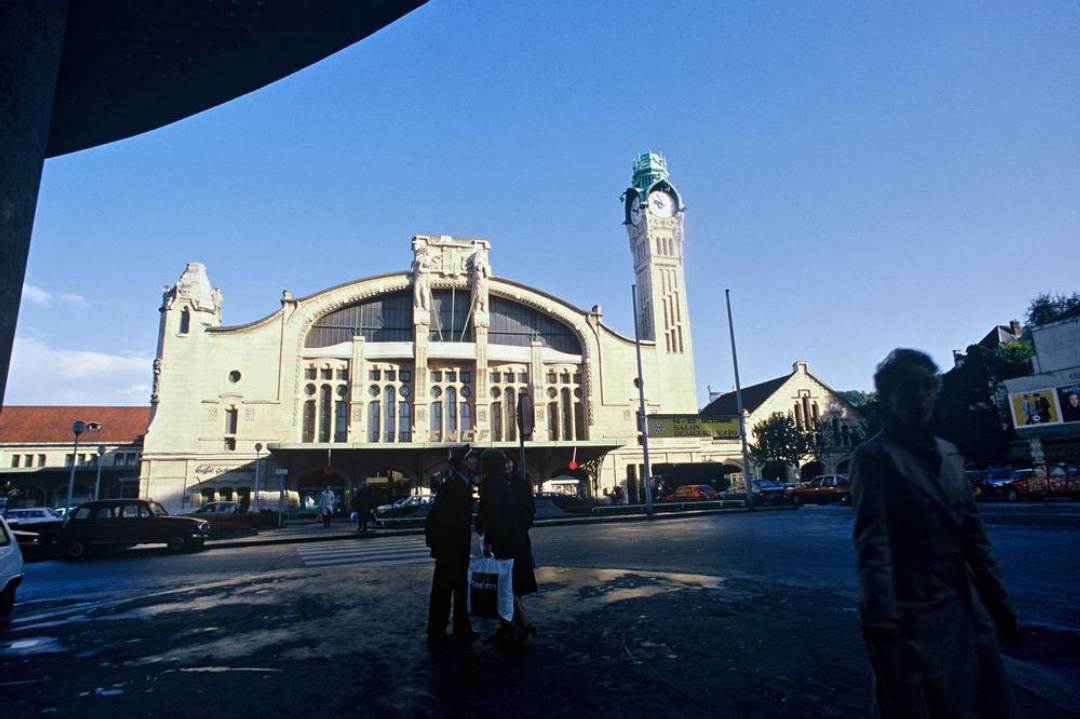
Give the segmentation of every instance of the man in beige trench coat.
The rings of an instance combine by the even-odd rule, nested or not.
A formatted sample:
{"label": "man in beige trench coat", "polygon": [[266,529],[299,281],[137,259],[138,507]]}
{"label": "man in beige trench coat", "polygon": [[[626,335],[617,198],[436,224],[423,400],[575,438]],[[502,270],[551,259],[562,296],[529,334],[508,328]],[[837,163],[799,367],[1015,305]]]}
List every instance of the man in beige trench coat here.
{"label": "man in beige trench coat", "polygon": [[1008,717],[1011,693],[999,650],[998,637],[1009,644],[1017,639],[1017,623],[981,521],[957,447],[932,435],[929,429],[936,388],[936,366],[926,354],[913,350],[897,349],[878,366],[874,381],[887,418],[884,430],[857,448],[851,463],[851,478],[855,516],[854,533],[863,632],[874,671],[874,697],[878,714],[888,719]]}

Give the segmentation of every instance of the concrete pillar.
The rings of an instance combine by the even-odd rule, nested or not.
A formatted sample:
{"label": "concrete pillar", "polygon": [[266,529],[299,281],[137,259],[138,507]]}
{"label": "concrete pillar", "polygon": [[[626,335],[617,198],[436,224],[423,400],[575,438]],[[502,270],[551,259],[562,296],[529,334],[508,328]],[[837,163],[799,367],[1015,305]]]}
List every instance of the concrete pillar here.
{"label": "concrete pillar", "polygon": [[365,339],[359,335],[354,335],[352,339],[350,364],[349,370],[350,404],[351,419],[348,434],[348,443],[366,442],[366,428],[367,419],[365,409],[365,401],[368,397],[366,390],[367,369],[365,359]]}
{"label": "concrete pillar", "polygon": [[476,349],[475,372],[475,389],[473,417],[474,421],[474,441],[487,441],[490,437],[491,420],[489,413],[491,399],[490,394],[488,351],[488,327],[484,325],[476,325],[474,331]]}
{"label": "concrete pillar", "polygon": [[0,407],[4,397],[42,171],[47,145],[68,10],[68,0],[6,0],[0,3],[0,318]]}

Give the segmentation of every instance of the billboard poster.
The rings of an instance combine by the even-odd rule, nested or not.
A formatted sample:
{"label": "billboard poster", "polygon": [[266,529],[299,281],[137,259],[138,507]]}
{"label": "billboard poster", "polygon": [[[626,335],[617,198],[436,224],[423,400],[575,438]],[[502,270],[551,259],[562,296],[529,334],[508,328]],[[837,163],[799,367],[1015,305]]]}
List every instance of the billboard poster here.
{"label": "billboard poster", "polygon": [[1061,419],[1057,409],[1057,396],[1053,389],[1017,393],[1010,396],[1010,401],[1014,423],[1017,429],[1028,428],[1060,423]]}
{"label": "billboard poster", "polygon": [[739,439],[739,422],[737,416],[703,415],[687,415],[648,415],[648,433],[650,437],[663,438],[677,438],[696,437],[726,440]]}
{"label": "billboard poster", "polygon": [[1057,389],[1062,422],[1080,422],[1080,384],[1075,384],[1056,388]]}

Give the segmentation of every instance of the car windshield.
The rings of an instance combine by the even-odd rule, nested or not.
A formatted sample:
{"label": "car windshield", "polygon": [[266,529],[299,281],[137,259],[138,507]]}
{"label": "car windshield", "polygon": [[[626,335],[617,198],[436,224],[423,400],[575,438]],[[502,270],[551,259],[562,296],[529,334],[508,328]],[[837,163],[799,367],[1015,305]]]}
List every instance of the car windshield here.
{"label": "car windshield", "polygon": [[150,507],[153,512],[156,516],[168,516],[167,511],[160,504],[155,502],[151,502]]}

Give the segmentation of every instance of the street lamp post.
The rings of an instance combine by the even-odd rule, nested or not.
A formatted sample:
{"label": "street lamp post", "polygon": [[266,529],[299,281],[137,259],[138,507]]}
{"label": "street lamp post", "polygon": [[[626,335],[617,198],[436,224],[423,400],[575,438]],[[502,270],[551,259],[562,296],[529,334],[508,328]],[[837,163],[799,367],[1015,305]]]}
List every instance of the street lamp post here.
{"label": "street lamp post", "polygon": [[260,496],[259,492],[260,478],[260,454],[263,447],[262,443],[255,443],[256,459],[254,488],[255,496],[255,500],[254,504],[256,513],[258,513],[260,509]]}
{"label": "street lamp post", "polygon": [[647,420],[641,354],[639,321],[636,285],[631,285],[634,315],[635,339],[637,366],[637,377],[635,381],[639,394],[639,424],[643,453],[643,469],[646,506],[646,513],[649,518],[653,518],[653,508],[651,478],[651,469],[648,446],[648,424]]}
{"label": "street lamp post", "polygon": [[100,490],[103,459],[107,449],[104,444],[98,446],[97,450],[98,454],[94,494],[94,500],[98,500],[100,497]]}
{"label": "street lamp post", "polygon": [[78,461],[79,436],[87,430],[87,424],[81,421],[75,421],[72,426],[72,431],[75,437],[74,444],[71,467],[68,484],[66,501],[64,506],[65,510],[70,507],[72,498],[76,466]]}
{"label": "street lamp post", "polygon": [[754,507],[752,483],[751,479],[748,447],[740,380],[730,297],[730,289],[726,289],[725,292],[731,344],[733,359],[733,364],[736,387],[736,395],[743,463],[743,472],[745,484],[746,505],[747,509],[752,511]]}

